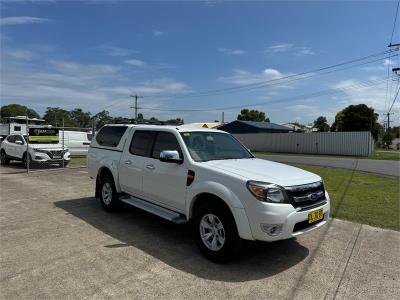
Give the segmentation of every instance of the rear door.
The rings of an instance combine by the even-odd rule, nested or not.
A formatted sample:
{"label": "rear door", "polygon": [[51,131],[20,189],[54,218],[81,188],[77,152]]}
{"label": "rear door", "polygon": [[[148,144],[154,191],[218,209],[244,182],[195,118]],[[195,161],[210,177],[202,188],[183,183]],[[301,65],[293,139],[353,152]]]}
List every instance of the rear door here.
{"label": "rear door", "polygon": [[143,196],[143,170],[145,161],[150,154],[151,148],[155,134],[155,131],[137,130],[134,133],[129,146],[124,148],[120,162],[119,175],[119,180],[122,190],[134,196],[142,198]]}
{"label": "rear door", "polygon": [[144,165],[143,176],[143,191],[144,195],[147,200],[156,202],[163,206],[173,209],[180,212],[185,212],[186,185],[188,168],[187,168],[185,160],[183,164],[162,162],[159,159],[160,152],[164,150],[176,150],[182,155],[181,147],[176,136],[172,132],[161,131],[157,132],[151,153],[151,157],[146,158]]}

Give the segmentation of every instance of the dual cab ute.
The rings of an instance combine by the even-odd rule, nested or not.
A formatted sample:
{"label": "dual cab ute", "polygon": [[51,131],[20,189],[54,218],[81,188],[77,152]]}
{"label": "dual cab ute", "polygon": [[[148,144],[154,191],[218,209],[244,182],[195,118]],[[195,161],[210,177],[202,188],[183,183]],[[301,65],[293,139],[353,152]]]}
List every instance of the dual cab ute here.
{"label": "dual cab ute", "polygon": [[121,201],[137,207],[176,223],[192,222],[194,235],[201,252],[212,261],[226,261],[239,254],[243,240],[273,241],[292,238],[320,227],[327,223],[329,217],[330,201],[321,178],[314,174],[291,166],[255,158],[247,149],[230,134],[217,130],[145,125],[107,125],[102,128],[92,141],[88,153],[88,168],[90,176],[96,179],[96,196],[107,211],[115,211]]}

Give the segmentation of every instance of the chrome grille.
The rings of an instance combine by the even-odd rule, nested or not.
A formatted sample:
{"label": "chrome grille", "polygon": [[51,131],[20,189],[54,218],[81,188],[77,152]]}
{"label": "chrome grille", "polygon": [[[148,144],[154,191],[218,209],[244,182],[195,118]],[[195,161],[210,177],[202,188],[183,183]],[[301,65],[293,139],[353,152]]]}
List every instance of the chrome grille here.
{"label": "chrome grille", "polygon": [[294,207],[300,207],[312,205],[318,202],[325,201],[325,191],[324,186],[322,182],[316,182],[308,184],[286,187],[284,187],[291,200]]}

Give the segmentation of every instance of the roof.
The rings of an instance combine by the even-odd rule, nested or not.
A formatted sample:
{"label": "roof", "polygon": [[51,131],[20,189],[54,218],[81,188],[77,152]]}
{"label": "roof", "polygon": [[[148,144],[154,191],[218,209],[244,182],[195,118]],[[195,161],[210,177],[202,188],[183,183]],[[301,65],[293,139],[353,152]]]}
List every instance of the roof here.
{"label": "roof", "polygon": [[246,124],[250,126],[251,126],[262,129],[266,129],[283,130],[291,130],[291,128],[277,124],[269,122],[265,122],[247,121],[237,120],[233,122],[238,122]]}
{"label": "roof", "polygon": [[104,126],[121,126],[134,127],[140,129],[159,130],[166,129],[173,130],[181,132],[192,132],[196,131],[201,132],[224,132],[216,129],[204,128],[194,128],[181,126],[163,125],[157,125],[137,124],[107,124]]}

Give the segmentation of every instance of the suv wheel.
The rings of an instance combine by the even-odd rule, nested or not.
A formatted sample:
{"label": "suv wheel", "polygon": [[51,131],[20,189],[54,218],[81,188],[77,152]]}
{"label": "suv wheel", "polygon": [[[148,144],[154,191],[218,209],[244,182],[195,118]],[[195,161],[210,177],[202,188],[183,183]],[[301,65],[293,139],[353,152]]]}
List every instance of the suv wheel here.
{"label": "suv wheel", "polygon": [[2,165],[6,165],[9,164],[9,160],[10,161],[7,157],[6,153],[3,149],[0,154],[1,162]]}
{"label": "suv wheel", "polygon": [[109,175],[105,175],[102,179],[101,177],[100,186],[100,201],[102,205],[105,210],[111,212],[115,211],[118,207],[119,202],[118,197],[113,178]]}
{"label": "suv wheel", "polygon": [[239,255],[242,247],[242,241],[238,234],[236,224],[230,211],[222,205],[208,204],[200,206],[195,213],[194,220],[194,231],[197,243],[201,251],[206,257],[215,262],[221,263],[226,262]]}
{"label": "suv wheel", "polygon": [[[25,168],[27,168],[28,166],[27,153],[24,153],[22,161]],[[28,154],[29,156],[29,167],[31,167],[33,166],[33,162],[30,154]]]}

